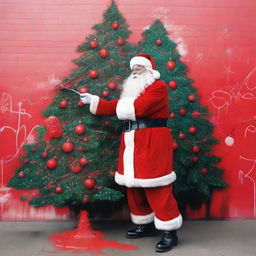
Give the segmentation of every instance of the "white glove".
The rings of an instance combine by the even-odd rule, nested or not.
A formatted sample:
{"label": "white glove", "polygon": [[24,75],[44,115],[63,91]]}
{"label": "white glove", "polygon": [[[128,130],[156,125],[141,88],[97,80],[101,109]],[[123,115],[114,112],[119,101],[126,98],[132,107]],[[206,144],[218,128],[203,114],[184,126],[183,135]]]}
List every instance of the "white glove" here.
{"label": "white glove", "polygon": [[80,97],[81,101],[85,104],[90,104],[92,100],[92,97],[93,95],[89,93],[80,93]]}

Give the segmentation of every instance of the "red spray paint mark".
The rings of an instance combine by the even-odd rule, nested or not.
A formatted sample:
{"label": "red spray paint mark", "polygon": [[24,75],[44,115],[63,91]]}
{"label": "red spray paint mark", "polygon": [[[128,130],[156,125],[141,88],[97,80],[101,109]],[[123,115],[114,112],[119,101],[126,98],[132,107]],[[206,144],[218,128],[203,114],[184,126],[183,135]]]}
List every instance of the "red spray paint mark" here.
{"label": "red spray paint mark", "polygon": [[90,252],[94,254],[103,254],[102,249],[108,249],[106,248],[125,250],[134,250],[139,248],[133,245],[124,244],[113,241],[104,240],[104,233],[98,231],[92,230],[88,219],[86,211],[81,211],[80,217],[77,229],[69,231],[62,232],[57,234],[54,234],[49,237],[49,240],[52,241],[57,249],[65,251],[70,251],[79,253],[82,252]]}

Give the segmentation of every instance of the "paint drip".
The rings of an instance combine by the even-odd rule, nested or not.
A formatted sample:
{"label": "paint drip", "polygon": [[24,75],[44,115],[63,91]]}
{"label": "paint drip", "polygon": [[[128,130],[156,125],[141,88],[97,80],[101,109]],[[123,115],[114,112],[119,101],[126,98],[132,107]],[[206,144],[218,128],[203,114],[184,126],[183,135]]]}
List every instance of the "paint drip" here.
{"label": "paint drip", "polygon": [[95,254],[103,254],[102,250],[105,249],[133,250],[138,249],[135,245],[124,244],[114,241],[110,241],[104,240],[104,232],[96,231],[92,229],[88,219],[88,213],[85,211],[81,211],[80,217],[77,229],[69,231],[65,231],[60,233],[54,234],[49,237],[49,239],[55,246],[58,250],[76,252],[74,253],[89,252]]}

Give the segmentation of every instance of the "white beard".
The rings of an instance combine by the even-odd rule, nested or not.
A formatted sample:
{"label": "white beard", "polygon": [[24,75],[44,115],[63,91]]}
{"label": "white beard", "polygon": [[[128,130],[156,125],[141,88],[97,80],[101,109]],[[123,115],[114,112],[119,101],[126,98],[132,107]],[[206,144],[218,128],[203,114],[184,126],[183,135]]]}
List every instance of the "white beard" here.
{"label": "white beard", "polygon": [[155,77],[154,79],[152,72],[150,70],[146,70],[145,72],[140,75],[135,75],[131,74],[124,82],[122,86],[122,90],[120,98],[129,97],[134,97],[136,98],[145,91],[145,89],[155,81]]}

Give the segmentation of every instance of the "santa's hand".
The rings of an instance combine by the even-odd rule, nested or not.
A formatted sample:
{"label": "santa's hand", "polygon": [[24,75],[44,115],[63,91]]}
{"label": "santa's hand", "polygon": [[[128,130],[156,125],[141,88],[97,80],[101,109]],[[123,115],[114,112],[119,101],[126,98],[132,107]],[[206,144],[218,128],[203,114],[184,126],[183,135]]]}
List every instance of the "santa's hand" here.
{"label": "santa's hand", "polygon": [[80,93],[80,97],[81,101],[85,104],[90,104],[92,99],[92,97],[93,95],[89,93]]}

